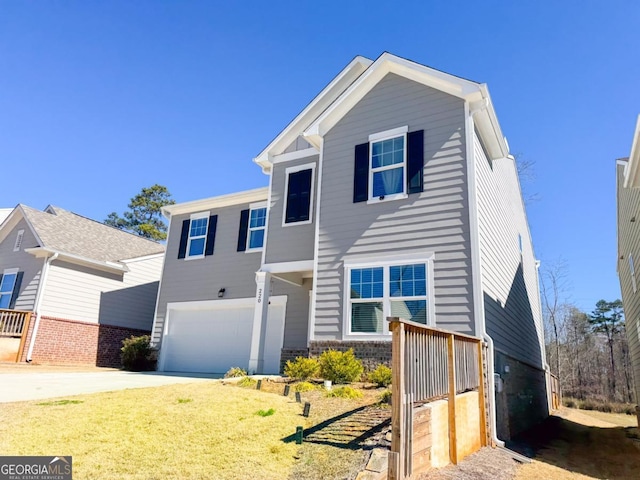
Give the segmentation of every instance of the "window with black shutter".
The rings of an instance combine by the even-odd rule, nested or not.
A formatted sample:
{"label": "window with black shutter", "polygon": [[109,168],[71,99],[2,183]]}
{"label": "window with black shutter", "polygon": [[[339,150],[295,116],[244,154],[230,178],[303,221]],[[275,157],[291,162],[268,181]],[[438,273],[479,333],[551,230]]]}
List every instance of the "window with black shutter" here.
{"label": "window with black shutter", "polygon": [[310,223],[311,221],[313,186],[313,177],[315,164],[301,166],[288,168],[286,171],[286,200],[285,207],[284,224],[303,223]]}

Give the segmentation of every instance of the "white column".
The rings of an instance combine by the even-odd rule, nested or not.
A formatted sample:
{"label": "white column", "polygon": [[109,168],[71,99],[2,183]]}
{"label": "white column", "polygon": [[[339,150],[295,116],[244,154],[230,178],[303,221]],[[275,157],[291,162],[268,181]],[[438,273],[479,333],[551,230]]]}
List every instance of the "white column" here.
{"label": "white column", "polygon": [[250,373],[257,373],[262,367],[261,362],[259,362],[261,333],[263,328],[267,322],[269,299],[271,274],[266,272],[257,272],[255,277],[257,286],[256,291],[253,326],[251,341],[251,348],[248,368]]}

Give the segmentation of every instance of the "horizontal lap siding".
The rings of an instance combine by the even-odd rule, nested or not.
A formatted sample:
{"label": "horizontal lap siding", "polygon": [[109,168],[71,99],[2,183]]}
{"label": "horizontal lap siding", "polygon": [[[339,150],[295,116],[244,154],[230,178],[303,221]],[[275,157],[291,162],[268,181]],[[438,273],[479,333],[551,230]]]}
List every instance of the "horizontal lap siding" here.
{"label": "horizontal lap siding", "polygon": [[[317,210],[314,204],[312,208],[312,220],[310,224],[299,225],[293,224],[283,227],[283,220],[285,204],[286,174],[286,168],[309,164],[317,164],[318,154],[299,160],[275,164],[272,171],[271,190],[271,202],[269,207],[268,234],[265,259],[265,263],[272,263],[309,260],[313,260],[314,253],[315,219]],[[318,171],[316,166],[314,177],[314,197],[316,196]],[[315,197],[310,201],[315,204]]]}
{"label": "horizontal lap siding", "polygon": [[[534,254],[519,186],[515,162],[508,158],[495,160],[490,164],[477,137],[474,133],[474,154],[476,158],[478,221],[486,327],[497,349],[515,358],[538,367],[543,365],[544,338],[540,308],[539,288]],[[522,236],[523,252],[521,257],[517,234]]]}
{"label": "horizontal lap siding", "polygon": [[[6,269],[17,268],[24,273],[18,298],[16,300],[15,309],[30,311],[34,310],[37,292],[39,285],[41,272],[43,265],[43,259],[34,257],[34,256],[24,251],[25,248],[30,248],[38,246],[38,242],[24,219],[21,219],[14,228],[0,244],[0,275]],[[21,247],[18,252],[13,252],[17,236],[19,230],[24,230],[23,238]]]}
{"label": "horizontal lap siding", "polygon": [[155,302],[162,261],[161,256],[127,264],[130,272],[123,273],[110,273],[57,260],[51,264],[46,283],[42,304],[42,314],[52,317],[140,329],[149,331],[152,325]]}
{"label": "horizontal lap siding", "polygon": [[[624,179],[624,165],[617,165],[617,212],[618,234],[618,258],[617,265],[624,309],[627,334],[636,388],[636,398],[640,400],[640,285],[640,189],[623,187]],[[633,255],[638,290],[634,293],[632,286],[629,262],[629,254]],[[630,220],[635,217],[635,222]]]}
{"label": "horizontal lap siding", "polygon": [[283,348],[296,349],[302,349],[307,347],[310,292],[312,284],[312,279],[304,279],[302,286],[293,285],[274,279],[272,283],[272,296],[287,295],[287,300],[285,322]]}
{"label": "horizontal lap siding", "polygon": [[[325,136],[323,153],[315,323],[314,339],[319,341],[341,339],[343,326],[343,302],[344,260],[350,257],[434,252],[435,312],[438,326],[473,333],[473,317],[466,168],[464,122],[464,101],[390,73],[375,87]],[[354,145],[368,142],[368,135],[408,124],[409,131],[424,130],[425,165],[424,172],[424,192],[410,195],[408,199],[371,204],[353,202]]]}
{"label": "horizontal lap siding", "polygon": [[183,219],[189,219],[190,214],[175,215],[171,220],[170,231],[166,251],[166,256],[160,288],[152,341],[156,344],[160,342],[164,325],[167,303],[176,302],[212,300],[218,300],[217,292],[225,287],[224,299],[230,299],[254,297],[256,292],[255,273],[260,268],[261,252],[238,252],[237,247],[240,213],[243,209],[249,209],[249,203],[208,210],[212,216],[218,214],[214,254],[203,258],[193,260],[177,259]]}

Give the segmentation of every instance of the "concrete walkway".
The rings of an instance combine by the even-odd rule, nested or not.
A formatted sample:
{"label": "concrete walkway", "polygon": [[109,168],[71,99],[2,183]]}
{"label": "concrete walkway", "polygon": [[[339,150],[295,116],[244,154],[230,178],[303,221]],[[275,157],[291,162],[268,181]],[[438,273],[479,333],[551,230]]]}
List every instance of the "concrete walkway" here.
{"label": "concrete walkway", "polygon": [[17,373],[0,373],[0,403],[45,399],[92,393],[136,388],[153,387],[172,384],[202,382],[221,377],[221,375],[171,373],[161,372],[129,372],[113,370],[101,372],[60,372],[38,373],[33,372]]}

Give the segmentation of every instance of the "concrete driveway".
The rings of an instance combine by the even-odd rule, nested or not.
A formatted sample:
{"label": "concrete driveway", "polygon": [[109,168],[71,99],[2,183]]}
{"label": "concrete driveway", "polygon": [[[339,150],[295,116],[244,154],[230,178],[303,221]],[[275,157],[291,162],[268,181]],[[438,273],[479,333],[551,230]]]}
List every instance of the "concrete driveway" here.
{"label": "concrete driveway", "polygon": [[0,403],[45,399],[48,398],[65,397],[74,395],[136,388],[153,387],[172,384],[210,381],[215,378],[221,378],[221,375],[171,373],[161,372],[130,372],[110,370],[102,372],[57,372],[37,373],[33,372],[17,373],[0,373]]}

